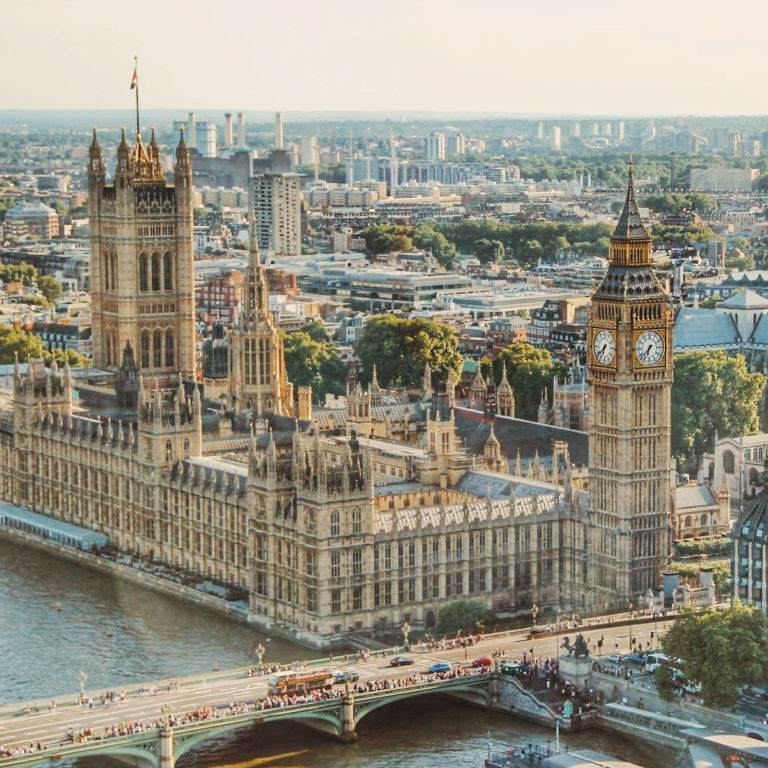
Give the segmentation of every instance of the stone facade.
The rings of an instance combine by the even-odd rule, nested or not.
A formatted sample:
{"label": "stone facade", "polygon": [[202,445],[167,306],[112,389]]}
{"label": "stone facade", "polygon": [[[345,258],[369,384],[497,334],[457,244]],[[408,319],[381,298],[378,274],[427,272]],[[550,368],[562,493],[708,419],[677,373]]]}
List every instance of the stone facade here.
{"label": "stone facade", "polygon": [[[184,313],[167,315],[174,337],[174,365],[143,365],[142,324],[161,320],[160,314],[142,315],[141,259],[147,256],[151,291],[154,253],[159,255],[161,289],[165,289],[163,258],[169,252],[174,266],[169,301],[181,301],[187,290],[181,263],[189,257],[184,208],[191,173],[183,140],[177,149],[176,188],[154,177],[160,153],[153,141],[145,151],[139,138],[133,150],[121,142],[115,188],[103,185],[101,152],[95,140],[90,152],[94,260],[102,259],[93,297],[101,320],[94,324],[94,345],[113,379],[84,380],[76,401],[71,370],[45,369],[40,359],[15,372],[12,392],[0,411],[0,496],[12,503],[107,534],[112,544],[202,576],[246,588],[253,619],[323,644],[409,622],[415,630],[435,628],[442,608],[458,600],[475,600],[503,615],[527,614],[532,604],[582,612],[603,609],[625,596],[640,561],[644,581],[656,583],[656,521],[664,502],[646,496],[659,485],[659,470],[668,454],[668,380],[666,363],[650,377],[621,368],[592,374],[596,382],[597,496],[592,500],[574,484],[567,442],[559,439],[551,472],[509,472],[502,445],[492,430],[476,455],[468,454],[458,439],[451,380],[434,392],[431,372],[426,371],[419,403],[391,405],[375,379],[367,392],[358,386],[348,397],[343,423],[324,426],[312,408],[310,391],[300,391],[299,420],[293,418],[293,390],[286,378],[281,340],[268,310],[267,286],[254,240],[246,279],[244,311],[231,339],[230,407],[212,409],[194,375],[194,328],[188,329]],[[637,441],[643,460],[636,532],[626,509],[625,487],[636,489],[611,461],[629,462],[637,419],[649,420]],[[669,332],[662,294],[652,296],[654,326]],[[634,319],[618,323],[619,352],[627,357]],[[514,413],[514,396],[502,383],[499,402],[507,413]],[[109,227],[135,227],[129,250]],[[383,430],[378,409],[393,410]],[[619,438],[614,455],[602,443]],[[620,302],[615,307],[622,317],[631,310]],[[642,549],[625,550],[623,539]]]}

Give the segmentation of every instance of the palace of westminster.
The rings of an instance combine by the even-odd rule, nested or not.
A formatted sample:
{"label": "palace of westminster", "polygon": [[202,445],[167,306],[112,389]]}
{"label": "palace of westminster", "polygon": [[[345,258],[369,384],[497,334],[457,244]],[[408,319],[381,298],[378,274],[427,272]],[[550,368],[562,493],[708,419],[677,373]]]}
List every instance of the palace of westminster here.
{"label": "palace of westminster", "polygon": [[[69,369],[45,368],[41,359],[16,368],[12,393],[0,414],[0,498],[17,506],[107,534],[111,544],[153,560],[248,590],[251,620],[292,633],[299,640],[319,646],[408,622],[417,630],[436,627],[441,609],[457,600],[476,600],[502,615],[529,614],[533,605],[587,613],[619,606],[658,587],[670,544],[670,447],[672,316],[668,298],[651,270],[651,240],[640,218],[630,177],[625,207],[612,238],[609,270],[593,299],[589,320],[590,454],[588,485],[574,476],[566,443],[555,442],[551,469],[522,472],[519,458],[512,471],[491,426],[482,457],[469,454],[457,436],[453,383],[425,371],[419,401],[393,404],[374,379],[367,391],[354,387],[343,410],[313,409],[311,389],[294,390],[287,380],[281,337],[269,311],[265,273],[252,237],[242,310],[224,350],[229,368],[227,411],[206,399],[198,374],[194,296],[192,172],[183,134],[177,148],[173,184],[166,181],[156,140],[130,146],[123,133],[112,181],[107,183],[103,156],[95,132],[89,155],[94,368],[76,381]],[[483,423],[514,415],[514,397],[505,375],[495,393],[495,412],[477,417]]]}

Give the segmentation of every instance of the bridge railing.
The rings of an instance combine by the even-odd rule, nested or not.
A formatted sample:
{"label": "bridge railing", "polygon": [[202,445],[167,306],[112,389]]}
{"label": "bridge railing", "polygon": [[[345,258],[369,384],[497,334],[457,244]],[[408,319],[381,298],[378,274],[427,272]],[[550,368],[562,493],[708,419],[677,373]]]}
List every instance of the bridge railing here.
{"label": "bridge railing", "polygon": [[[223,726],[234,727],[316,712],[339,709],[347,693],[338,690],[335,697],[305,703],[260,709],[253,709],[237,714],[221,714],[204,720],[173,724],[174,734],[189,734]],[[139,733],[107,737],[95,736],[80,742],[63,740],[51,742],[43,738],[38,739],[47,746],[45,751],[0,758],[0,765],[10,764],[15,765],[39,762],[43,759],[49,761],[56,758],[106,748],[112,749],[124,745],[133,745],[156,737],[162,726]],[[492,673],[477,673],[397,687],[358,693],[351,692],[357,705],[389,698],[397,698],[439,690],[450,690],[492,678]]]}

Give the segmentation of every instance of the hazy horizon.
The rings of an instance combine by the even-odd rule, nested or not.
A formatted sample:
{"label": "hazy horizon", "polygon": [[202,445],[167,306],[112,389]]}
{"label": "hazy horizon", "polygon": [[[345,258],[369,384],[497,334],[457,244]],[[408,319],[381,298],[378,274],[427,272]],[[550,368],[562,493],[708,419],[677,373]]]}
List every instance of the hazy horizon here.
{"label": "hazy horizon", "polygon": [[680,0],[674,3],[653,0],[631,5],[595,0],[579,4],[558,0],[543,4],[517,4],[502,0],[481,0],[471,5],[453,0],[391,0],[379,6],[362,6],[352,0],[329,0],[322,4],[301,0],[288,13],[281,5],[234,0],[220,7],[176,1],[135,0],[128,6],[108,0],[29,0],[4,4],[4,23],[0,32],[0,59],[4,72],[2,108],[25,110],[131,109],[134,95],[129,88],[137,55],[142,107],[210,112],[255,111],[316,114],[357,112],[549,117],[734,116],[768,114],[768,96],[758,85],[762,67],[764,5],[748,0],[735,7]]}

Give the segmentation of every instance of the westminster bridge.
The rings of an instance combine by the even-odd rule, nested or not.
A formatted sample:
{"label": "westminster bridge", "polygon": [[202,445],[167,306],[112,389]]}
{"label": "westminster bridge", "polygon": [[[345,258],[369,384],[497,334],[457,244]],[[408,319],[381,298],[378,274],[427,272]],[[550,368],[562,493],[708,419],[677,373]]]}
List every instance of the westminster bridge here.
{"label": "westminster bridge", "polygon": [[[23,712],[0,720],[1,750],[18,753],[0,758],[0,766],[35,766],[70,758],[110,755],[135,768],[173,768],[177,759],[212,737],[258,724],[290,719],[345,741],[356,740],[356,727],[362,718],[380,707],[410,698],[432,694],[449,695],[483,707],[491,706],[496,675],[483,670],[464,669],[445,677],[412,682],[415,678],[391,679],[393,687],[370,691],[340,689],[328,698],[292,705],[261,708],[258,701],[253,703],[221,702],[221,694],[231,692],[220,685],[212,699],[220,704],[196,709],[193,716],[203,719],[190,721],[189,716],[173,714],[175,707],[148,689],[137,707],[135,701],[129,711],[124,702],[108,707],[70,707],[67,713],[47,707],[41,712]],[[104,736],[116,723],[141,723],[141,731],[124,735]],[[62,729],[62,723],[69,723],[64,730],[76,728],[74,734],[89,733],[71,740]]]}

